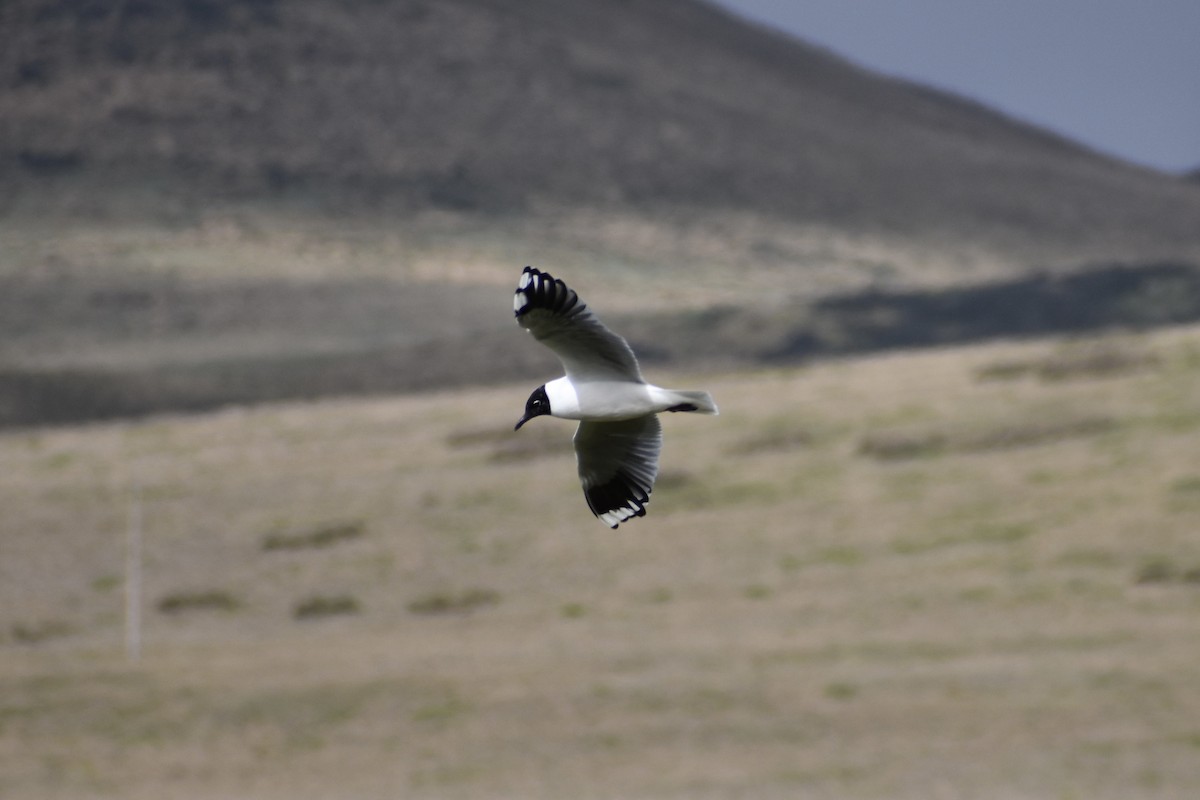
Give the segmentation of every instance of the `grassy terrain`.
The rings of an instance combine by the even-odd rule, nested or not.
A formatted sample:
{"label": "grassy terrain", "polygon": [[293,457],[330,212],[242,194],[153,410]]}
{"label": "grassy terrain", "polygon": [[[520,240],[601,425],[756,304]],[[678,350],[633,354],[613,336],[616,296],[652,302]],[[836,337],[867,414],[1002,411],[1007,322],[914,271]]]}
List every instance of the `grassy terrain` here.
{"label": "grassy terrain", "polygon": [[[212,415],[4,433],[0,438],[0,788],[3,798],[736,797],[925,798],[933,797],[1186,798],[1200,783],[1200,464],[1200,327],[1158,333],[904,353],[733,376],[677,375],[663,383],[713,389],[721,417],[667,419],[663,472],[648,517],[610,532],[590,517],[573,476],[569,423],[546,419],[511,434],[528,387],[226,410]],[[145,654],[128,664],[121,651],[123,537],[133,484],[140,484],[145,535]]]}

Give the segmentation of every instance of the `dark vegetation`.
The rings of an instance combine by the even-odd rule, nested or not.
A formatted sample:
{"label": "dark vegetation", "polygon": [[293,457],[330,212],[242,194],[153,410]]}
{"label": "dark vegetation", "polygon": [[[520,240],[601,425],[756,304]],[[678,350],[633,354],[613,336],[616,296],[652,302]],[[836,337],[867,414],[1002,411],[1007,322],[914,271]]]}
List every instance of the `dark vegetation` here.
{"label": "dark vegetation", "polygon": [[1002,381],[1031,377],[1044,381],[1058,381],[1082,378],[1118,376],[1155,367],[1161,360],[1156,354],[1127,347],[1105,343],[1089,345],[1078,352],[1068,353],[1030,360],[1004,361],[988,365],[977,371],[977,377],[984,381]]}
{"label": "dark vegetation", "polygon": [[1006,423],[999,423],[978,430],[916,429],[900,429],[876,431],[865,435],[859,443],[858,453],[884,462],[934,456],[952,452],[963,453],[976,453],[1039,445],[1075,438],[1087,437],[1116,429],[1118,422],[1106,416],[1085,415],[1058,419],[1024,419]]}
{"label": "dark vegetation", "polygon": [[[630,318],[621,322],[635,348],[646,361],[663,360],[687,361],[705,357],[737,362],[788,363],[809,359],[899,348],[916,348],[1006,338],[1029,338],[1117,330],[1137,330],[1200,320],[1200,269],[1184,261],[1141,264],[1095,264],[1065,273],[1042,273],[1006,281],[934,290],[882,289],[780,305],[767,311],[722,306],[651,321]],[[1038,365],[1044,377],[1074,369],[1097,372],[1126,366],[1106,361],[1137,357],[1132,354],[1096,353],[1093,362]]]}
{"label": "dark vegetation", "polygon": [[295,605],[293,609],[293,617],[299,620],[316,619],[329,616],[352,615],[360,613],[361,608],[357,599],[350,595],[316,595],[306,598]]}
{"label": "dark vegetation", "polygon": [[1145,562],[1137,571],[1135,575],[1135,583],[1144,585],[1180,583],[1191,585],[1200,584],[1200,566],[1194,566],[1187,568],[1181,568],[1171,559],[1164,557],[1156,557]]}
{"label": "dark vegetation", "polygon": [[361,521],[354,521],[329,524],[312,530],[293,533],[274,533],[266,535],[262,541],[262,549],[266,551],[316,549],[322,549],[361,538],[365,532],[365,524]]}
{"label": "dark vegetation", "polygon": [[1200,270],[1184,263],[1099,266],[1067,275],[1036,275],[1002,283],[929,292],[906,291],[879,291],[820,300],[813,306],[811,323],[792,332],[778,349],[765,353],[768,357],[786,359],[831,353],[929,346],[1007,337],[1027,337],[1088,332],[1110,328],[1145,328],[1200,320]]}
{"label": "dark vegetation", "polygon": [[500,597],[496,591],[484,588],[472,588],[460,592],[444,591],[435,592],[415,599],[408,604],[408,609],[413,613],[426,615],[452,613],[463,613],[499,603]]}
{"label": "dark vegetation", "polygon": [[235,596],[223,590],[174,591],[160,599],[157,605],[159,611],[166,614],[177,614],[189,611],[218,611],[229,612],[234,611],[241,607],[241,603]]}
{"label": "dark vegetation", "polygon": [[[1152,327],[1200,320],[1200,270],[1183,263],[1098,266],[1064,275],[1038,275],[1000,283],[934,291],[876,291],[784,305],[768,311],[732,307],[677,314],[611,320],[615,328],[625,331],[644,362],[704,367],[784,363],[891,348],[932,346],[1009,337],[1030,337]],[[418,391],[544,376],[553,366],[536,348],[526,347],[520,331],[503,319],[505,334],[447,335],[365,349],[304,354],[267,352],[217,360],[105,368],[0,367],[0,426],[66,423],[180,410],[197,411],[226,405],[334,395]],[[1014,377],[1027,369],[1046,379],[1069,377],[1072,370],[1093,374],[1129,368],[1135,353],[1097,353],[1088,359],[1035,365],[997,365],[988,377]],[[496,442],[492,456],[497,462],[534,458],[557,446],[531,436],[518,442]],[[257,301],[264,319],[271,319],[274,300],[265,294]],[[476,443],[468,432],[450,444],[465,446]],[[62,326],[86,324],[78,317]]]}
{"label": "dark vegetation", "polygon": [[11,640],[17,644],[32,645],[70,635],[73,631],[72,626],[62,620],[55,619],[53,620],[42,620],[35,622],[26,622],[14,623],[9,630]]}

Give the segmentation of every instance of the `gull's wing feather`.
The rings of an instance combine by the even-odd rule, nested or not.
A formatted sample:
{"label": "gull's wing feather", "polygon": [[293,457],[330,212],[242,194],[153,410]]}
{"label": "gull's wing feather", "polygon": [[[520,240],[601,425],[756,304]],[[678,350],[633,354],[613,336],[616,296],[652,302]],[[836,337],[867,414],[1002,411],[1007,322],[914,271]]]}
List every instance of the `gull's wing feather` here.
{"label": "gull's wing feather", "polygon": [[555,279],[549,274],[527,266],[522,273],[514,297],[514,312],[518,323],[554,352],[563,364],[568,377],[577,382],[609,380],[643,382],[637,359],[626,341],[603,325],[570,288],[560,279]]}
{"label": "gull's wing feather", "polygon": [[606,422],[582,421],[574,437],[578,471],[585,497],[592,512],[612,528],[634,516],[644,516],[657,472],[662,443],[662,428],[656,414],[626,420]]}

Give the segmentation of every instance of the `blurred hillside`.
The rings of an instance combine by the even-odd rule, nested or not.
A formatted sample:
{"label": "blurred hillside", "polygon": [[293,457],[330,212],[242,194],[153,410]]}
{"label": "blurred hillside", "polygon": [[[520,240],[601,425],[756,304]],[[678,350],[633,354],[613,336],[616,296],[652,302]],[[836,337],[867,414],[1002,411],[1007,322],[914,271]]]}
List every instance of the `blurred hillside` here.
{"label": "blurred hillside", "polygon": [[[1200,256],[1200,188],[1194,182],[1114,161],[974,103],[863,70],[823,50],[738,20],[697,0],[612,1],[496,0],[297,2],[23,0],[0,5],[0,267],[10,308],[0,351],[0,424],[26,420],[12,409],[60,406],[76,419],[116,408],[204,407],[226,400],[407,388],[462,380],[444,364],[485,361],[481,381],[513,368],[513,359],[478,358],[478,341],[526,346],[506,316],[508,287],[522,265],[533,263],[569,277],[599,311],[730,308],[797,317],[813,302],[863,291],[945,291],[962,284],[1024,285],[1031,274],[1077,272],[1168,262],[1189,270]],[[753,336],[718,347],[722,358],[758,359],[763,343]],[[101,400],[145,391],[159,397],[150,403]]]}
{"label": "blurred hillside", "polygon": [[510,0],[295,2],[33,0],[5,5],[0,45],[1,107],[6,124],[0,150],[3,179],[29,191],[50,177],[92,176],[118,187],[153,181],[177,197],[308,195],[331,206],[386,203],[398,211],[439,207],[512,213],[573,205],[619,208],[676,206],[753,211],[785,219],[908,232],[1080,242],[1097,236],[1109,242],[1196,244],[1200,193],[1174,179],[1112,161],[972,103],[861,70],[824,51],[740,22],[696,0],[633,2]]}

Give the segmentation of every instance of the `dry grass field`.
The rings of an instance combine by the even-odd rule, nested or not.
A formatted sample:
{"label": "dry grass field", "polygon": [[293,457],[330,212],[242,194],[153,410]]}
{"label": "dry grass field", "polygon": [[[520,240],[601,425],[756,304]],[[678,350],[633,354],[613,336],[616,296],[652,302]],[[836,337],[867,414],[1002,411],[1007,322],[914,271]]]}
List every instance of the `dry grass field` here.
{"label": "dry grass field", "polygon": [[[31,200],[29,207],[0,216],[0,280],[83,274],[97,280],[168,278],[202,285],[250,279],[301,282],[376,280],[510,288],[513,264],[529,259],[548,266],[566,264],[615,276],[636,276],[647,290],[632,296],[615,281],[597,286],[590,295],[596,300],[655,310],[743,303],[786,286],[788,295],[812,297],[889,285],[935,288],[1009,278],[1028,272],[1030,266],[1076,268],[1090,260],[1111,262],[1115,255],[1100,244],[1090,248],[987,248],[965,236],[906,236],[869,231],[846,232],[831,226],[726,210],[708,213],[681,210],[638,213],[573,209],[533,216],[514,214],[477,215],[431,210],[398,217],[386,211],[334,218],[278,203],[249,202],[178,208],[156,219],[110,210],[68,220]],[[1162,250],[1175,258],[1200,258],[1200,246]],[[1136,260],[1151,260],[1157,252],[1147,247],[1136,252]]]}
{"label": "dry grass field", "polygon": [[[589,516],[574,476],[569,423],[544,418],[512,434],[529,386],[265,407],[70,428],[0,434],[0,796],[10,800],[213,798],[1038,798],[1195,798],[1200,778],[1200,327],[1084,340],[1027,342],[889,355],[738,375],[674,375],[660,383],[711,388],[723,408],[720,418],[668,417],[662,476],[647,518],[610,532]],[[145,542],[144,655],[132,664],[122,654],[122,545],[133,484],[140,484]]]}

